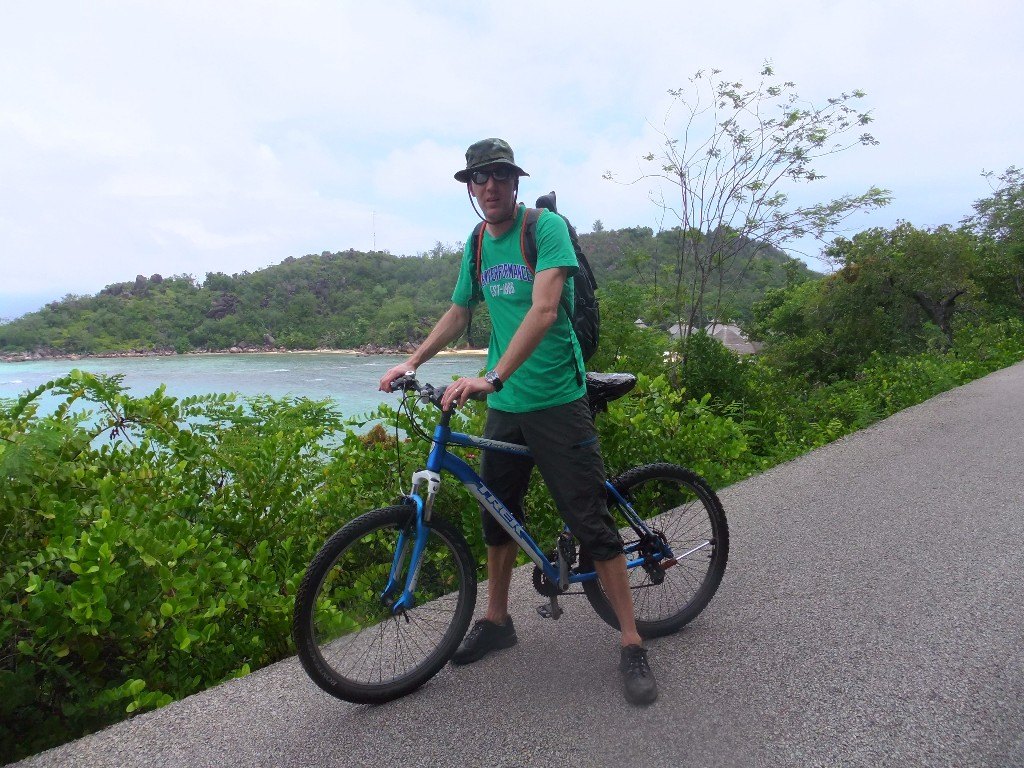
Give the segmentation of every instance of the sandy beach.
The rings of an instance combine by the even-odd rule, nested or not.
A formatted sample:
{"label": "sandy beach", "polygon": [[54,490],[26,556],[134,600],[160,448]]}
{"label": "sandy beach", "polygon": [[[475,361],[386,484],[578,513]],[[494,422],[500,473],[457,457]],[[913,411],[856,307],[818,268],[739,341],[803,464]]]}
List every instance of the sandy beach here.
{"label": "sandy beach", "polygon": [[[11,363],[45,360],[76,360],[179,356],[254,354],[306,355],[315,354],[331,354],[355,356],[399,356],[412,353],[415,347],[400,348],[374,347],[368,348],[344,349],[324,348],[297,350],[282,348],[236,347],[218,350],[199,350],[180,353],[173,350],[133,350],[90,354],[37,352],[25,353],[11,353],[0,355],[0,361]],[[436,356],[486,356],[487,348],[481,349],[446,349],[438,352]]]}

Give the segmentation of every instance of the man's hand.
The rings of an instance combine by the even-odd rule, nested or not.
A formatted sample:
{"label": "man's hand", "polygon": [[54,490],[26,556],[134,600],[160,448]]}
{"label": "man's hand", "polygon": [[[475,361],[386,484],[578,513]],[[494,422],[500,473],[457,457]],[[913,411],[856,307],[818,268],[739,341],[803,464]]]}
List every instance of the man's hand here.
{"label": "man's hand", "polygon": [[379,385],[379,390],[385,392],[391,392],[392,383],[397,379],[411,372],[415,372],[416,366],[412,365],[407,361],[394,367],[385,373],[380,380]]}
{"label": "man's hand", "polygon": [[460,378],[446,388],[442,401],[442,409],[447,411],[454,407],[462,407],[473,394],[489,394],[495,391],[493,386],[482,377],[473,377],[471,378]]}
{"label": "man's hand", "polygon": [[460,336],[468,324],[470,313],[469,308],[453,304],[441,318],[427,337],[409,359],[386,372],[380,379],[379,391],[392,392],[391,385],[398,378],[408,373],[416,371],[420,365],[432,358],[435,354]]}

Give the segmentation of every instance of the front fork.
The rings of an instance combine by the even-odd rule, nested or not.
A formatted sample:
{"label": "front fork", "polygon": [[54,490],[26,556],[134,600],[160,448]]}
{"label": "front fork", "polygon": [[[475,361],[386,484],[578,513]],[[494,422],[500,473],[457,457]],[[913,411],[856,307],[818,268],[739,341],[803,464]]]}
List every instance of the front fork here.
{"label": "front fork", "polygon": [[[392,614],[397,615],[415,606],[414,593],[428,536],[427,522],[430,518],[434,501],[439,490],[441,481],[439,473],[424,470],[414,473],[411,493],[402,500],[415,506],[414,515],[399,534],[387,583],[380,597],[381,601],[388,607]],[[396,599],[391,599],[400,587],[403,571],[405,575],[401,593]],[[420,495],[420,489],[425,483],[427,487],[426,500]]]}

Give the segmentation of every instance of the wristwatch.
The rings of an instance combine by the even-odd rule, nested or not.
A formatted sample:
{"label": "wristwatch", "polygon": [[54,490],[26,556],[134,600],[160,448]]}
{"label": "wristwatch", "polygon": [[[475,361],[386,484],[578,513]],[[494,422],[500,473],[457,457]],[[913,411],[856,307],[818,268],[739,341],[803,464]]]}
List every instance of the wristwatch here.
{"label": "wristwatch", "polygon": [[484,378],[493,388],[496,393],[501,391],[503,387],[503,383],[496,371],[492,370],[485,374]]}

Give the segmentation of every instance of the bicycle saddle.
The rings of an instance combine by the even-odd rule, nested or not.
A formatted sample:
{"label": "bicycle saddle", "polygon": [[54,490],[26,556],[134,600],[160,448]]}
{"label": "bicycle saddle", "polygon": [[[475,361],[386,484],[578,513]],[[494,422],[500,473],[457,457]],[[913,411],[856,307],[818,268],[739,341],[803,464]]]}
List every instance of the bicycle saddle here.
{"label": "bicycle saddle", "polygon": [[607,410],[608,403],[621,397],[634,388],[637,382],[636,376],[626,373],[604,373],[586,372],[586,379],[587,393],[591,410],[595,413]]}

